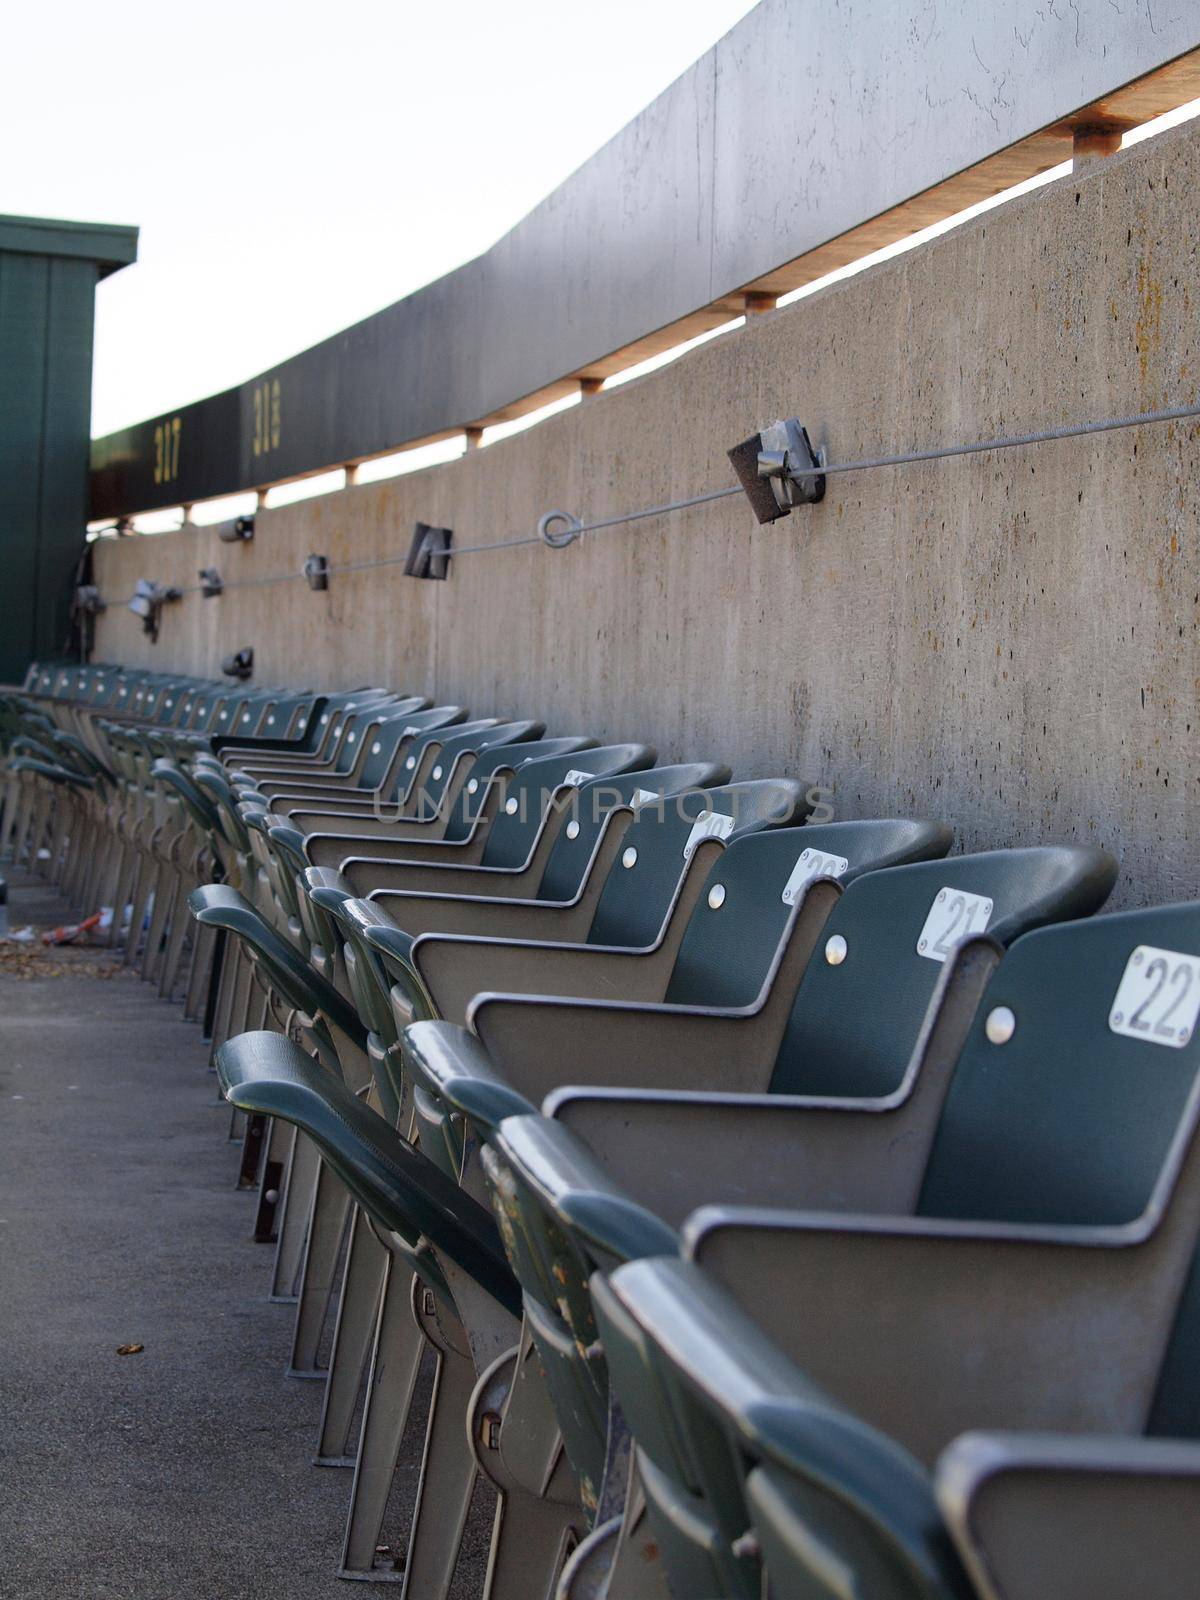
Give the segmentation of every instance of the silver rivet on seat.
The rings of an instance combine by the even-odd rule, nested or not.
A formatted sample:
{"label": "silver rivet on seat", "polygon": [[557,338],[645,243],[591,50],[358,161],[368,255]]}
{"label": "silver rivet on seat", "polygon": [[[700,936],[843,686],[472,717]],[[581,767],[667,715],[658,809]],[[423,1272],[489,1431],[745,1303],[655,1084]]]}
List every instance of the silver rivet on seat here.
{"label": "silver rivet on seat", "polygon": [[848,948],[846,939],[840,935],[833,935],[827,942],[825,948],[825,958],[828,964],[835,966],[841,964],[846,958]]}
{"label": "silver rivet on seat", "polygon": [[1015,1032],[1016,1019],[1012,1010],[1006,1006],[995,1007],[988,1015],[985,1024],[985,1030],[988,1040],[995,1045],[1002,1045],[1010,1041]]}
{"label": "silver rivet on seat", "polygon": [[244,712],[242,718],[242,723],[248,723],[251,719],[250,712]]}
{"label": "silver rivet on seat", "polygon": [[407,770],[412,770],[416,764],[416,759],[414,756],[410,756],[406,759],[405,766]]}
{"label": "silver rivet on seat", "polygon": [[580,825],[578,820],[573,819],[566,825],[566,835],[569,840],[573,840],[577,838],[580,832]]}
{"label": "silver rivet on seat", "polygon": [[269,726],[273,726],[275,723],[275,714],[268,715],[267,724]]}
{"label": "silver rivet on seat", "polygon": [[505,810],[507,814],[512,815],[516,813],[518,809],[519,803],[515,796],[507,800],[505,804]]}
{"label": "silver rivet on seat", "polygon": [[380,753],[381,749],[381,742],[377,740],[371,744],[371,754],[376,755]]}
{"label": "silver rivet on seat", "polygon": [[479,779],[473,778],[469,780],[467,787],[467,792],[473,795],[478,791],[479,785]]}
{"label": "silver rivet on seat", "polygon": [[356,736],[355,732],[351,731],[347,737],[347,743],[354,743]]}
{"label": "silver rivet on seat", "polygon": [[718,883],[711,888],[708,895],[708,904],[710,908],[715,910],[720,908],[724,903],[726,896],[726,890],[723,884]]}
{"label": "silver rivet on seat", "polygon": [[638,857],[638,853],[636,847],[627,847],[623,853],[622,858],[622,865],[627,869],[631,868],[636,864]]}
{"label": "silver rivet on seat", "polygon": [[443,774],[443,767],[439,764],[433,767],[431,775],[434,781],[440,780]]}

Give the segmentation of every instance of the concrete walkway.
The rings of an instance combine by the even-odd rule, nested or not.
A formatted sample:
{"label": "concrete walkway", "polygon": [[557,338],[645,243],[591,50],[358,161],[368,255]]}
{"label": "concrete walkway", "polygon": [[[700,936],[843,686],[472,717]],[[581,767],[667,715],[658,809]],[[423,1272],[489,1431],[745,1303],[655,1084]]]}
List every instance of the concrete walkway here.
{"label": "concrete walkway", "polygon": [[[271,1249],[250,1242],[251,1195],[234,1191],[238,1151],[227,1142],[228,1110],[219,1105],[198,1029],[129,973],[102,976],[115,965],[108,952],[77,952],[28,980],[0,969],[0,1596],[71,1600],[303,1600],[357,1593],[334,1576],[350,1485],[350,1472],[311,1466],[322,1386],[284,1378],[292,1311],[265,1301]],[[34,886],[11,887],[10,922],[46,925],[65,920],[65,907]],[[455,1585],[469,1596],[482,1576],[476,1559]],[[139,1354],[116,1354],[128,1342],[145,1346]]]}

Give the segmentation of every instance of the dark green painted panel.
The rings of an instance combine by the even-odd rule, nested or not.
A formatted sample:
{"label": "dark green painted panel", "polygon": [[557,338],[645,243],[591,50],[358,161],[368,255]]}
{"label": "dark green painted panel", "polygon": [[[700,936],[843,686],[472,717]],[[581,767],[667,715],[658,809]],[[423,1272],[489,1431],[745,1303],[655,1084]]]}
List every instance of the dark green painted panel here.
{"label": "dark green painted panel", "polygon": [[30,255],[4,255],[0,257],[0,592],[0,681],[19,682],[34,651],[38,530],[40,519],[41,450],[49,273],[47,259]]}
{"label": "dark green painted panel", "polygon": [[50,657],[60,652],[68,633],[72,579],[86,525],[89,496],[88,465],[96,263],[82,259],[60,258],[49,261],[50,290],[46,347],[46,374],[34,657]]}
{"label": "dark green painted panel", "polygon": [[66,640],[72,576],[84,534],[88,504],[87,474],[96,263],[76,256],[60,257],[0,249],[0,681],[20,682],[30,659],[59,656]]}

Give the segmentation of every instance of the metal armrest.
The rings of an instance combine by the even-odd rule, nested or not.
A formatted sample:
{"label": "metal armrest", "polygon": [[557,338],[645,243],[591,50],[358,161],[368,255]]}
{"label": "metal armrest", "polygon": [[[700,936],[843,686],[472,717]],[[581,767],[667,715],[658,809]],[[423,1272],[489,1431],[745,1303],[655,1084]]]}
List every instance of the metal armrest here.
{"label": "metal armrest", "polygon": [[499,1157],[520,1172],[521,1182],[531,1187],[572,1236],[586,1243],[595,1262],[608,1270],[625,1261],[645,1256],[676,1255],[680,1246],[677,1232],[652,1211],[637,1203],[588,1148],[536,1113],[508,1115],[498,1128],[489,1129],[489,1140]]}
{"label": "metal armrest", "polygon": [[365,809],[340,809],[330,806],[320,813],[313,809],[298,812],[289,805],[287,809],[288,820],[316,839],[345,840],[352,846],[359,840],[377,841],[383,844],[409,842],[424,844],[441,839],[448,818],[441,816],[424,821],[413,818],[391,819],[376,812],[369,804]]}
{"label": "metal armrest", "polygon": [[332,773],[322,779],[304,779],[288,775],[266,775],[260,772],[256,776],[259,787],[273,799],[294,799],[299,802],[307,800],[316,803],[325,798],[334,804],[342,792],[353,793],[358,787],[353,775],[349,772],[339,776]]}
{"label": "metal armrest", "polygon": [[1159,1192],[1143,1217],[1122,1227],[1060,1227],[705,1208],[693,1214],[683,1231],[684,1250],[735,1294],[798,1365],[843,1403],[930,1464],[948,1441],[972,1425],[1137,1432],[1147,1414],[1178,1298],[1195,1244],[1195,1224],[1187,1214],[1200,1186],[1200,1161],[1194,1158],[1164,1218],[1165,1196]]}
{"label": "metal armrest", "polygon": [[465,1029],[445,1022],[422,1022],[411,1025],[404,1033],[405,1060],[414,1079],[431,1093],[487,1131],[498,1127],[503,1118],[535,1112],[535,1108],[522,1098],[495,1069],[479,1041]]}
{"label": "metal armrest", "polygon": [[[834,1593],[822,1582],[793,1589],[787,1578],[818,1571],[845,1574],[837,1593],[904,1595],[906,1600],[966,1600],[971,1594],[941,1520],[928,1477],[904,1449],[833,1402],[775,1347],[749,1315],[691,1263],[669,1259],[635,1261],[594,1286],[604,1335],[616,1336],[618,1349],[627,1342],[611,1312],[620,1306],[626,1320],[642,1328],[707,1409],[760,1465],[746,1485],[748,1507],[779,1593]],[[624,1368],[634,1391],[621,1397],[637,1427],[640,1372]],[[864,1569],[883,1584],[864,1582]]]}
{"label": "metal armrest", "polygon": [[[542,875],[542,863],[531,860],[516,868],[488,867],[468,862],[447,861],[445,865],[425,864],[426,860],[437,863],[437,856],[414,856],[396,864],[403,870],[389,870],[388,885],[374,888],[367,897],[381,903],[395,921],[413,933],[425,931],[404,918],[403,910],[410,896],[444,893],[449,896],[474,896],[486,898],[494,894],[519,899],[532,899]],[[396,884],[396,879],[403,879],[403,889]]]}
{"label": "metal armrest", "polygon": [[983,1600],[1127,1600],[1177,1600],[1195,1585],[1195,1534],[1200,1522],[1200,1447],[1194,1441],[1100,1436],[972,1433],[954,1442],[937,1463],[936,1488],[944,1518]]}
{"label": "metal armrest", "polygon": [[197,922],[223,928],[250,943],[272,980],[292,1005],[312,1015],[321,1014],[348,1039],[359,1052],[366,1050],[366,1032],[355,1010],[327,980],[317,973],[238,891],[226,885],[209,884],[196,888],[188,898],[188,907]]}
{"label": "metal armrest", "polygon": [[369,838],[369,853],[365,853],[365,836],[320,834],[310,835],[306,841],[306,852],[311,864],[338,867],[354,885],[356,894],[366,897],[377,888],[397,882],[404,886],[406,869],[414,865],[477,865],[484,850],[485,836],[477,829],[464,841],[396,836]]}
{"label": "metal armrest", "polygon": [[[712,866],[724,847],[718,840],[705,840],[692,853],[682,872],[664,922],[652,944],[636,948],[585,944],[581,937],[591,925],[591,917],[626,830],[627,814],[602,839],[584,890],[572,906],[550,906],[531,902],[524,932],[520,931],[516,911],[521,902],[505,902],[510,926],[481,928],[472,939],[470,930],[426,929],[409,916],[409,896],[392,908],[393,896],[382,891],[371,898],[386,900],[393,916],[412,934],[431,935],[443,931],[448,937],[421,936],[411,958],[425,991],[434,998],[441,1016],[454,1021],[465,1020],[471,1000],[483,990],[506,992],[528,991],[565,997],[660,1002],[665,996],[681,941]],[[421,912],[428,906],[432,918],[454,919],[449,896],[420,900]]]}
{"label": "metal armrest", "polygon": [[362,791],[354,790],[335,800],[315,800],[310,797],[296,799],[286,796],[273,796],[269,802],[271,811],[307,833],[334,830],[341,820],[356,822],[361,819],[383,819],[383,807],[376,791]]}
{"label": "metal armrest", "polygon": [[[500,809],[507,769],[499,769],[490,776],[483,800],[464,840],[446,842],[443,837],[462,800],[459,789],[445,796],[437,814],[429,818],[407,817],[380,822],[372,816],[369,831],[360,834],[354,818],[345,823],[345,832],[331,828],[310,836],[308,844],[309,859],[316,865],[344,867],[345,862],[356,859],[345,846],[365,837],[374,841],[370,858],[371,870],[398,861],[461,861],[473,865],[481,859],[488,829]],[[368,874],[355,888],[363,896],[390,879],[379,875],[371,882]]]}
{"label": "metal armrest", "polygon": [[234,1105],[288,1120],[306,1132],[354,1197],[382,1228],[398,1232],[410,1242],[425,1235],[435,1247],[511,1311],[519,1315],[520,1295],[503,1253],[496,1227],[488,1212],[342,1084],[284,1036],[272,1033],[247,1033],[227,1042],[217,1051],[216,1064],[223,1091]]}
{"label": "metal armrest", "polygon": [[750,1007],[723,1008],[560,998],[532,995],[480,993],[469,1008],[470,1022],[497,1065],[519,1091],[536,1104],[554,1089],[567,1085],[594,1085],[766,1091],[799,980],[839,890],[825,881],[813,884],[799,905],[758,998]]}
{"label": "metal armrest", "polygon": [[879,1098],[848,1099],[656,1089],[564,1088],[547,1097],[543,1110],[583,1142],[628,1195],[677,1227],[693,1209],[705,1204],[755,1205],[907,1215],[913,1211],[953,1068],[982,992],[1001,952],[986,938],[962,945],[946,967],[926,1025],[904,1079],[894,1094]]}
{"label": "metal armrest", "polygon": [[392,918],[413,935],[463,936],[505,940],[547,940],[555,943],[580,940],[590,924],[589,908],[578,901],[561,903],[489,893],[459,893],[447,882],[445,892],[387,890],[375,891],[368,897],[381,903]]}
{"label": "metal armrest", "polygon": [[469,1010],[470,1023],[514,1087],[536,1104],[563,1084],[644,1086],[669,1084],[765,1091],[773,1065],[779,1034],[764,1027],[761,1012],[748,1008],[731,1012],[699,1007],[487,994],[477,995]]}
{"label": "metal armrest", "polygon": [[465,1020],[471,1002],[484,989],[510,993],[536,990],[538,997],[554,995],[585,999],[661,1002],[670,978],[674,952],[661,946],[640,950],[549,942],[535,939],[513,940],[459,936],[422,935],[413,946],[412,961],[425,987],[435,1000],[442,1016],[453,1021]]}

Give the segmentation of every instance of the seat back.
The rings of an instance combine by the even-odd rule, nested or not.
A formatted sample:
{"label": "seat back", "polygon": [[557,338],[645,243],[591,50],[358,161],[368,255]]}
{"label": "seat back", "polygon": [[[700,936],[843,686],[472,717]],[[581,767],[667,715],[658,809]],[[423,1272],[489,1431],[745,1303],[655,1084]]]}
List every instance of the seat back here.
{"label": "seat back", "polygon": [[[144,674],[124,670],[121,675],[110,703],[113,710],[117,715],[133,716],[133,697]],[[39,692],[46,693],[51,679],[43,673],[43,683]]]}
{"label": "seat back", "polygon": [[[922,1215],[1032,1222],[1122,1224],[1143,1213],[1200,1069],[1200,903],[1193,902],[1111,915],[1028,934],[1015,943],[988,986],[950,1084],[918,1203]],[[1200,1439],[1200,1255],[1187,1277],[1147,1428],[1153,1434]]]}
{"label": "seat back", "polygon": [[348,702],[340,718],[332,718],[330,725],[331,745],[324,757],[329,763],[325,770],[328,776],[340,778],[350,774],[359,758],[361,742],[387,716],[397,710],[403,715],[415,714],[407,704],[398,704],[389,697],[385,700]]}
{"label": "seat back", "polygon": [[194,680],[181,680],[172,684],[160,702],[158,709],[158,725],[164,728],[174,728],[184,720],[184,707],[187,702],[188,693],[195,687]]}
{"label": "seat back", "polygon": [[[428,819],[436,816],[445,804],[452,803],[455,786],[460,784],[467,768],[475,770],[479,758],[484,752],[504,746],[539,741],[545,733],[544,723],[535,720],[503,721],[486,719],[470,723],[462,723],[440,736],[434,732],[415,742],[404,761],[402,772],[391,797],[393,801],[401,803],[406,815]],[[430,749],[439,744],[436,763],[422,776],[422,761]],[[419,781],[421,785],[419,794],[414,787]]]}
{"label": "seat back", "polygon": [[471,774],[453,805],[453,811],[445,827],[444,838],[451,843],[461,842],[469,837],[482,810],[493,782],[503,783],[506,775],[533,762],[549,757],[570,756],[595,748],[597,741],[583,736],[561,736],[501,744],[490,747],[480,754],[472,766]]}
{"label": "seat back", "polygon": [[[246,691],[233,698],[228,707],[230,715],[228,725],[231,733],[241,732],[249,735],[253,734],[263,708],[270,695],[265,691],[260,689],[253,691]],[[161,721],[167,699],[174,696],[164,695],[160,701],[156,720]]]}
{"label": "seat back", "polygon": [[702,896],[685,933],[666,996],[669,1003],[727,1007],[751,1006],[763,989],[803,888],[817,877],[834,877],[847,886],[862,873],[901,862],[944,856],[953,836],[939,825],[898,819],[808,825],[802,830],[778,830],[735,839],[711,871],[709,892]]}
{"label": "seat back", "polygon": [[726,840],[726,850],[761,830],[793,827],[803,821],[810,809],[805,785],[788,779],[766,779],[728,784],[705,790],[692,788],[665,799],[640,805],[624,839],[620,863],[607,879],[587,938],[591,944],[642,947],[652,944],[662,928],[696,842],[709,836]]}
{"label": "seat back", "polygon": [[848,887],[826,922],[818,949],[799,985],[770,1085],[772,1092],[808,1095],[875,1096],[893,1092],[901,1082],[945,960],[962,937],[985,931],[1002,945],[1043,924],[1089,915],[1102,905],[1115,882],[1116,866],[1110,855],[1094,847],[1064,846],[989,852],[908,866],[861,878]]}
{"label": "seat back", "polygon": [[365,755],[361,755],[356,782],[362,789],[375,791],[385,778],[397,750],[407,741],[411,755],[427,742],[441,738],[443,729],[464,723],[466,709],[458,706],[437,706],[414,711],[389,709],[368,718],[365,727],[351,731],[354,740],[348,747],[351,756],[347,765],[340,756],[336,775],[343,776],[351,770],[362,749],[362,741],[367,740]]}
{"label": "seat back", "polygon": [[[270,751],[277,748],[287,754],[305,755],[314,753],[328,726],[330,709],[351,695],[329,696],[306,692],[282,697],[267,713],[254,737],[222,737],[213,740],[213,748],[218,752],[228,752],[235,763],[240,753],[251,754],[256,751]],[[195,713],[196,692],[190,690],[183,702],[183,714],[190,719]]]}
{"label": "seat back", "polygon": [[562,903],[575,897],[584,882],[598,842],[615,812],[625,808],[638,815],[659,814],[659,799],[712,788],[728,779],[728,769],[702,763],[653,768],[594,779],[580,786],[576,803],[565,828],[560,832],[538,888],[538,899]]}
{"label": "seat back", "polygon": [[1143,1213],[1200,1068],[1200,902],[1109,915],[1031,932],[1015,942],[988,984],[948,1088],[918,1202],[920,1214],[995,1221],[1112,1224],[1128,1222]]}
{"label": "seat back", "polygon": [[249,695],[243,700],[233,728],[232,738],[275,739],[283,741],[297,706],[312,704],[312,695],[285,696],[277,689],[264,687]]}
{"label": "seat back", "polygon": [[655,758],[652,748],[637,744],[599,745],[576,751],[523,760],[506,785],[503,802],[489,831],[481,860],[486,867],[517,868],[526,862],[544,822],[553,822],[554,807],[564,816],[569,806],[574,817],[574,793],[593,779],[608,778],[649,768]]}
{"label": "seat back", "polygon": [[[300,746],[295,747],[295,753],[313,755],[315,763],[328,761],[341,751],[344,733],[354,728],[356,718],[385,708],[415,712],[422,706],[420,701],[398,702],[395,697],[380,689],[365,688],[324,697],[318,710],[315,705],[309,717]],[[225,728],[210,728],[216,749],[222,750],[237,742],[216,737],[225,733]],[[204,717],[204,705],[202,699],[199,713]],[[214,715],[209,711],[209,723]]]}
{"label": "seat back", "polygon": [[85,696],[88,706],[107,705],[116,689],[120,669],[113,666],[102,666],[91,667]]}
{"label": "seat back", "polygon": [[256,740],[277,741],[282,748],[286,741],[289,748],[296,748],[297,725],[317,702],[317,697],[309,692],[294,693],[277,691],[265,695],[261,716],[250,730]]}

